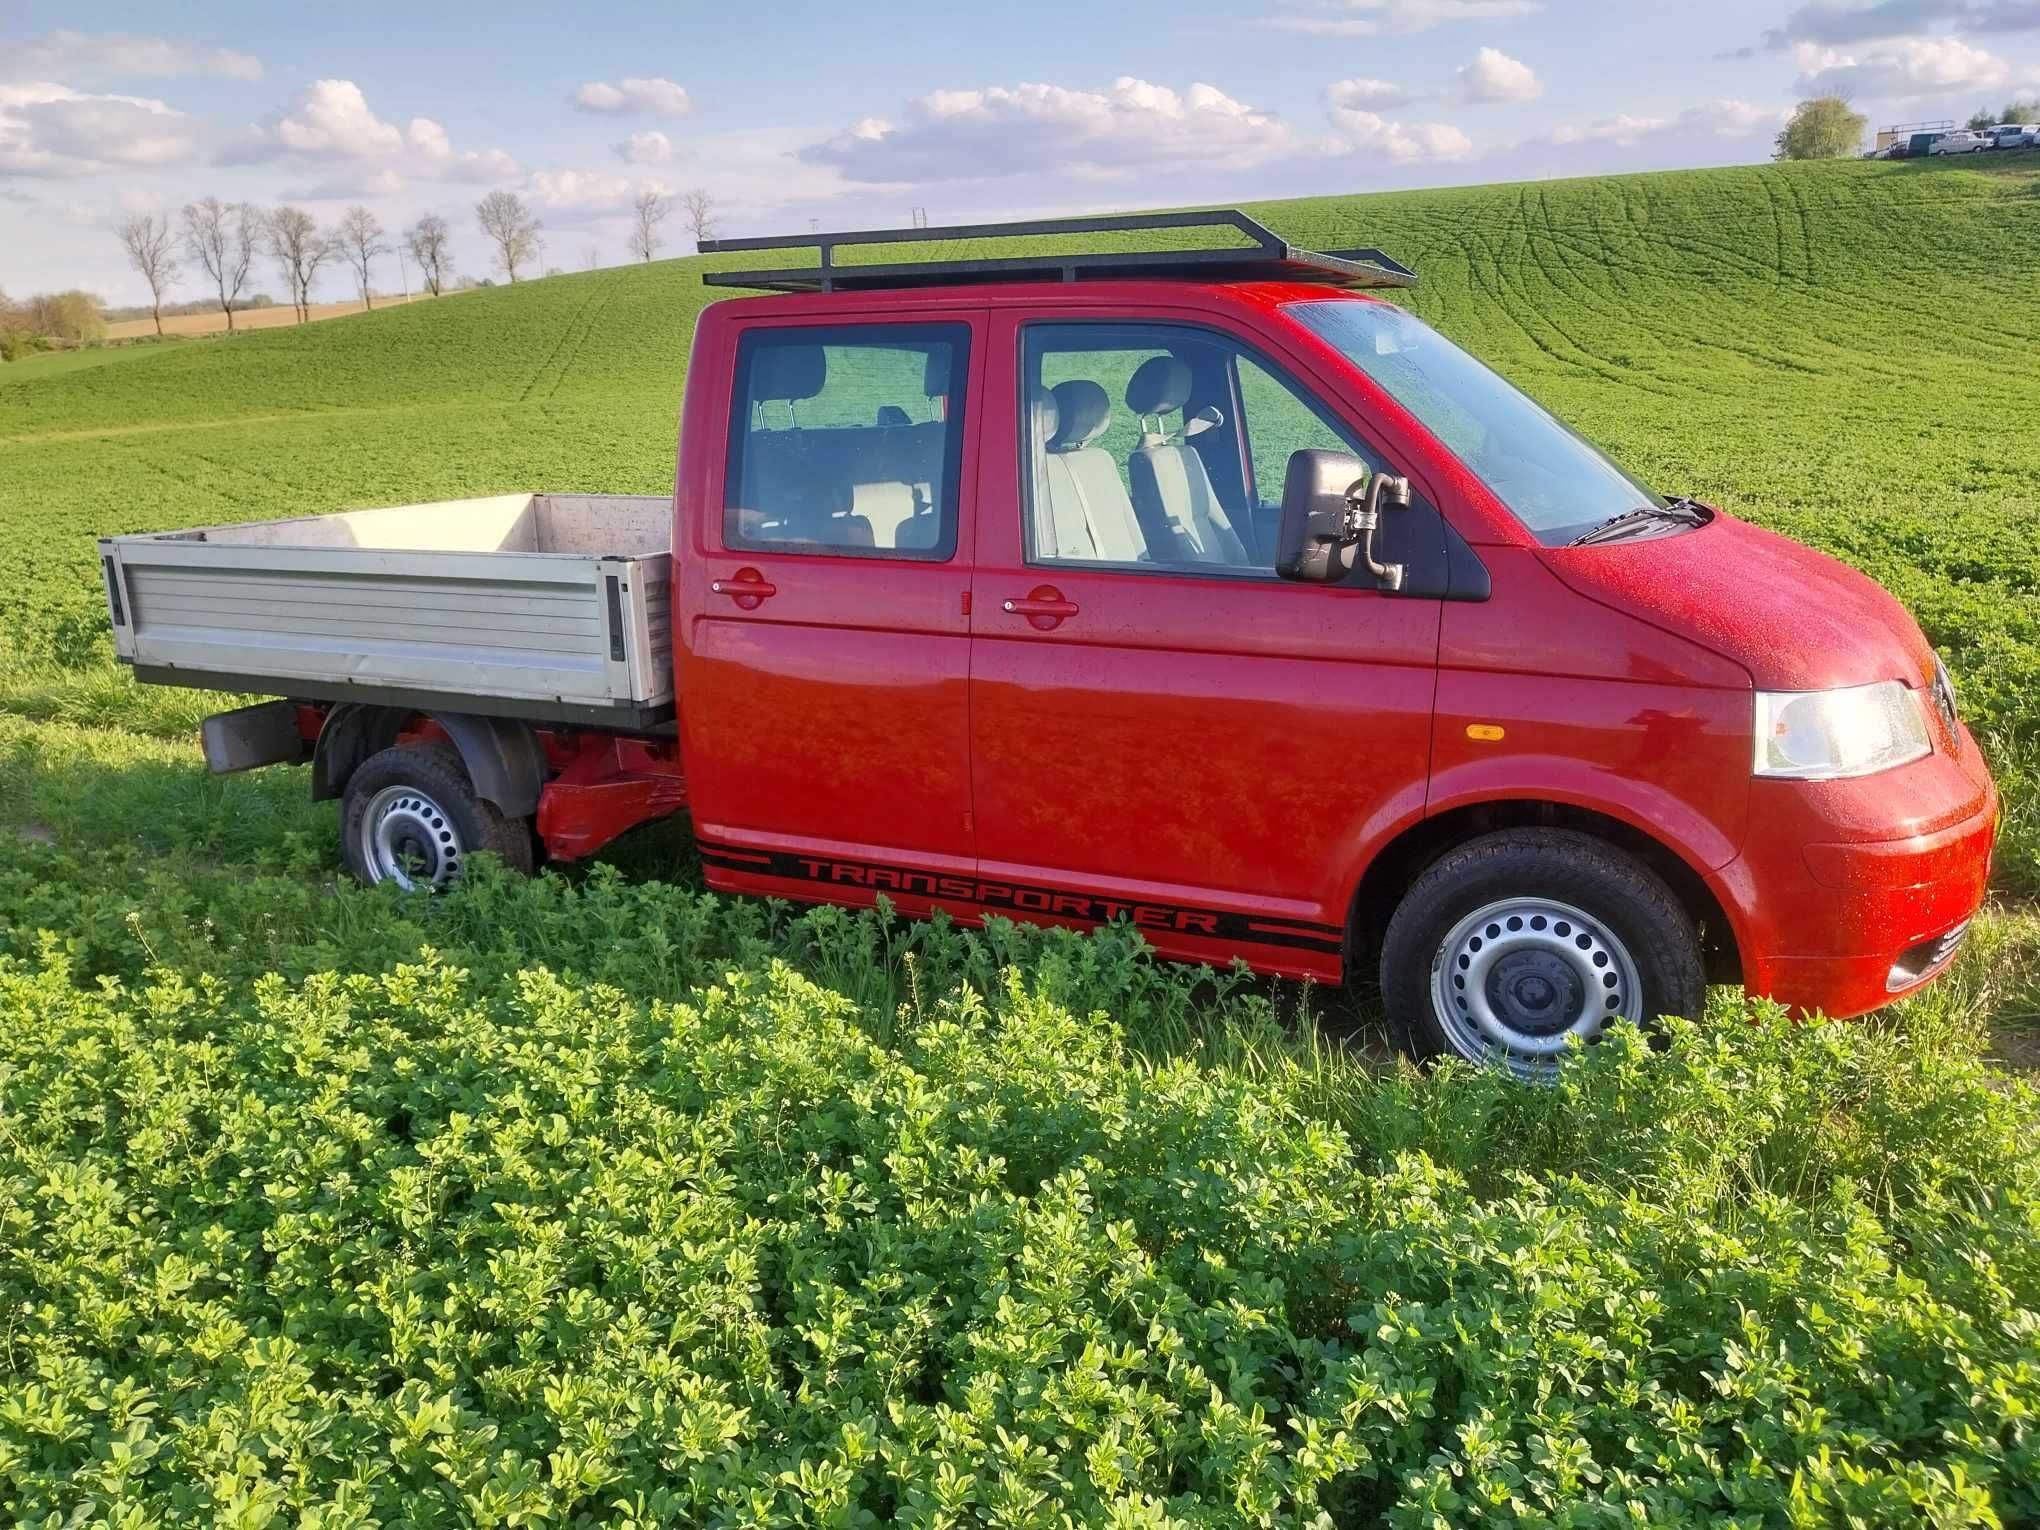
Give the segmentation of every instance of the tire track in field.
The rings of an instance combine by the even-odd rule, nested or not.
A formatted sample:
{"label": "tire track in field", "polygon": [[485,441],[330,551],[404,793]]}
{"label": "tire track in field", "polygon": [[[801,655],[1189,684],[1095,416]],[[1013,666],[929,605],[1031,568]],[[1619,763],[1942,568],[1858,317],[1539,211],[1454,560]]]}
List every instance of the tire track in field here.
{"label": "tire track in field", "polygon": [[598,299],[592,307],[584,306],[588,321],[582,325],[570,351],[562,360],[546,396],[548,401],[556,397],[566,378],[570,373],[588,339],[594,334],[597,323],[613,299],[619,283],[613,278],[605,281]]}
{"label": "tire track in field", "polygon": [[[1624,326],[1662,344],[1667,335],[1644,321],[1639,312],[1640,305],[1625,303],[1618,293],[1595,286],[1588,272],[1627,269],[1630,275],[1643,276],[1642,267],[1612,262],[1605,244],[1596,252],[1555,217],[1547,191],[1539,186],[1537,198],[1542,230],[1538,243],[1540,268],[1553,291],[1570,293],[1578,306],[1601,317],[1607,324]],[[1629,365],[1604,352],[1598,353],[1609,365]],[[1580,262],[1567,258],[1574,253],[1582,257]]]}
{"label": "tire track in field", "polygon": [[541,380],[551,368],[563,349],[567,346],[581,317],[610,284],[605,282],[602,287],[590,293],[562,325],[558,339],[533,370],[515,402],[520,404],[528,401]]}

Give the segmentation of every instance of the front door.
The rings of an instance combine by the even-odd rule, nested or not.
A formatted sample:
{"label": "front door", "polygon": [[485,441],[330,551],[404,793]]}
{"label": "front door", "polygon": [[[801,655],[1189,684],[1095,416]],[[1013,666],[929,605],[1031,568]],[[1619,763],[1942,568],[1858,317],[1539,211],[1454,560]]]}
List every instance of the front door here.
{"label": "front door", "polygon": [[742,326],[725,357],[696,356],[697,369],[725,367],[733,382],[717,513],[692,516],[694,554],[681,559],[694,621],[680,637],[682,717],[693,819],[711,886],[863,902],[883,891],[911,912],[929,906],[935,878],[974,869],[967,721],[969,493],[974,481],[975,389],[969,385],[984,318],[969,311],[926,323],[774,322]]}
{"label": "front door", "polygon": [[1108,319],[1001,318],[991,338],[987,418],[1007,415],[992,393],[1014,378],[1020,431],[988,430],[981,451],[970,694],[972,777],[981,883],[1035,891],[1053,917],[1133,919],[1167,955],[1225,960],[1243,948],[1262,969],[1336,979],[1357,857],[1386,827],[1415,819],[1424,803],[1440,609],[1438,600],[1284,581],[1273,574],[1276,509],[1288,454],[1303,447],[1345,450],[1397,471],[1266,351],[1222,329],[1127,316]]}

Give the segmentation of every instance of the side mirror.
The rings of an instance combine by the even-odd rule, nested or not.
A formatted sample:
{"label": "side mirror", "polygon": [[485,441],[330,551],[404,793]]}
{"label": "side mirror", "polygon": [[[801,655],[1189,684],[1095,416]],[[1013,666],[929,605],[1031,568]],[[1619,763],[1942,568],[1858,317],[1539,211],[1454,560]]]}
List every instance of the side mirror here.
{"label": "side mirror", "polygon": [[1373,541],[1381,509],[1407,507],[1411,500],[1408,479],[1386,475],[1373,476],[1360,460],[1347,453],[1302,449],[1291,455],[1285,475],[1275,568],[1278,576],[1303,582],[1332,583],[1341,581],[1358,564],[1363,564],[1385,589],[1400,587],[1405,567],[1376,560]]}

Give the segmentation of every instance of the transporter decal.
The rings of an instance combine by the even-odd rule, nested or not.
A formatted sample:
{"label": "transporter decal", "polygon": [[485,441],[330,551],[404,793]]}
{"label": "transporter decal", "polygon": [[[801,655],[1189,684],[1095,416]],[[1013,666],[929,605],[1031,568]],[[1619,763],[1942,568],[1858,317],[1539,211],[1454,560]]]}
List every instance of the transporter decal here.
{"label": "transporter decal", "polygon": [[1340,953],[1344,934],[1334,926],[1140,900],[1120,899],[1022,883],[880,863],[701,842],[699,848],[704,865],[724,871],[977,906],[989,910],[1099,924],[1125,919],[1139,928],[1205,938]]}

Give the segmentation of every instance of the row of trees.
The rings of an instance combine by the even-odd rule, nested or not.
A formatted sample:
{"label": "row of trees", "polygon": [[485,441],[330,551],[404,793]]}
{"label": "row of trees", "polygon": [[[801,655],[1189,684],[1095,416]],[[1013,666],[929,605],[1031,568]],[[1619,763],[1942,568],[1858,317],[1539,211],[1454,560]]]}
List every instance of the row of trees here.
{"label": "row of trees", "polygon": [[[150,310],[160,336],[164,296],[184,273],[183,260],[190,260],[214,290],[230,331],[258,256],[269,256],[284,280],[300,322],[309,317],[311,287],[323,265],[344,261],[354,272],[364,304],[372,308],[372,264],[392,250],[380,221],[367,207],[352,206],[330,230],[323,230],[307,211],[287,204],[268,211],[245,202],[227,203],[208,197],[186,205],[176,226],[166,214],[136,213],[121,225],[117,234],[129,261],[151,290]],[[442,289],[448,268],[449,228],[444,219],[428,213],[402,235],[406,247],[419,265],[425,285],[436,297]]]}
{"label": "row of trees", "polygon": [[1978,111],[1969,118],[1965,126],[1972,131],[1980,131],[2000,124],[2040,122],[2040,99],[2015,99],[2006,103],[2000,112],[1993,114],[1987,111]]}
{"label": "row of trees", "polygon": [[[329,231],[301,208],[285,205],[270,210],[208,197],[186,205],[176,226],[166,214],[137,213],[126,220],[117,231],[128,260],[149,287],[156,331],[161,335],[164,296],[183,274],[183,260],[190,260],[214,290],[231,332],[237,305],[258,256],[268,256],[285,281],[300,323],[309,318],[310,291],[322,266],[341,261],[352,269],[364,306],[373,308],[372,265],[395,249],[375,213],[363,206],[350,207]],[[497,262],[513,284],[543,249],[542,226],[522,197],[505,189],[485,195],[474,209],[479,228],[495,247]],[[452,268],[451,227],[442,216],[426,213],[401,235],[403,248],[418,265],[425,288],[438,297]],[[649,262],[666,243],[660,228],[676,206],[668,196],[649,189],[636,197],[628,246],[633,255]],[[715,233],[718,208],[709,192],[693,189],[678,199],[697,243]]]}

